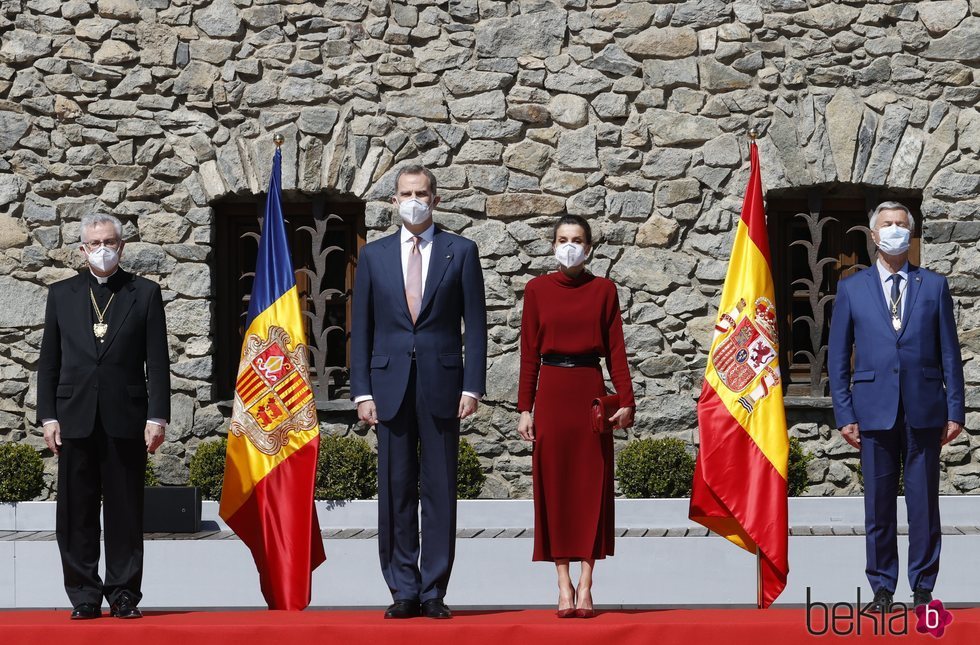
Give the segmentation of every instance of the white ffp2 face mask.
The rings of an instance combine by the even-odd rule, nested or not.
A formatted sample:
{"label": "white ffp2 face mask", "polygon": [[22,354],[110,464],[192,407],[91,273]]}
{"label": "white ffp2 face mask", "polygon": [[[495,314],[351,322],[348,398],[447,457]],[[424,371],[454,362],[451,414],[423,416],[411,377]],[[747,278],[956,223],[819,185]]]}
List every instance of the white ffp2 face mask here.
{"label": "white ffp2 face mask", "polygon": [[586,257],[585,249],[583,245],[576,243],[569,242],[561,244],[555,247],[555,256],[558,262],[563,266],[569,268],[575,267],[580,265],[585,261]]}
{"label": "white ffp2 face mask", "polygon": [[894,224],[882,228],[878,230],[878,235],[879,241],[878,246],[880,251],[888,255],[900,255],[909,249],[910,243],[911,231]]}
{"label": "white ffp2 face mask", "polygon": [[412,198],[399,203],[399,213],[402,219],[405,223],[413,226],[418,225],[424,222],[428,219],[431,212],[430,205],[423,202],[416,198]]}
{"label": "white ffp2 face mask", "polygon": [[89,264],[95,269],[104,273],[109,272],[116,268],[119,262],[119,255],[117,251],[101,245],[96,251],[86,253]]}

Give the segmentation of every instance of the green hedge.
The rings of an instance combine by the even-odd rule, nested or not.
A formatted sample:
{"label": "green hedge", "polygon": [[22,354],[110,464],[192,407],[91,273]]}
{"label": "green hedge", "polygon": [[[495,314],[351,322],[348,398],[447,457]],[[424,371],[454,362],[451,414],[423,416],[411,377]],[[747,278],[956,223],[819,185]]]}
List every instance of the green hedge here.
{"label": "green hedge", "polygon": [[377,457],[366,441],[356,436],[340,437],[321,434],[315,497],[321,500],[342,500],[369,499],[377,495]]}
{"label": "green hedge", "polygon": [[459,447],[457,482],[457,493],[458,499],[473,499],[478,498],[486,478],[479,461],[476,451],[466,439],[461,439]]}
{"label": "green hedge", "polygon": [[43,475],[44,467],[42,459],[36,450],[29,445],[6,442],[0,444],[0,502],[17,502],[33,500],[40,495],[44,488]]}
{"label": "green hedge", "polygon": [[225,457],[227,445],[227,439],[223,438],[219,441],[208,441],[200,443],[190,461],[190,485],[200,487],[202,499],[211,500],[220,500],[225,466]]}
{"label": "green hedge", "polygon": [[618,453],[616,473],[622,493],[629,498],[678,498],[690,495],[695,460],[688,452],[685,442],[675,438],[652,439],[648,438],[631,442]]}
{"label": "green hedge", "polygon": [[802,496],[808,491],[809,487],[807,472],[807,464],[814,458],[811,454],[803,451],[801,443],[796,437],[790,437],[789,442],[789,450],[788,479],[787,483],[788,489],[788,495],[792,497]]}

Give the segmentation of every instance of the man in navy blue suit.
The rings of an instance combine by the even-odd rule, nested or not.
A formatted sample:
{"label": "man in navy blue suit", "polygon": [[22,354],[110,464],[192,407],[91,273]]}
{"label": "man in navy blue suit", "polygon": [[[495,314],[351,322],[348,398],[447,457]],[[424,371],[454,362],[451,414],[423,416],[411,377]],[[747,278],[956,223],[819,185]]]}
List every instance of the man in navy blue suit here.
{"label": "man in navy blue suit", "polygon": [[915,606],[929,603],[938,573],[941,541],[939,506],[939,459],[941,447],[961,433],[965,419],[963,371],[950,291],[945,277],[908,263],[908,248],[914,221],[908,208],[897,202],[884,202],[876,208],[869,223],[879,254],[874,265],[840,282],[834,306],[828,348],[828,369],[836,422],[845,440],[860,450],[865,492],[867,576],[875,593],[871,608],[885,612],[892,606],[898,575],[896,500],[900,469],[904,466],[905,495],[909,524],[909,551],[908,574]]}
{"label": "man in navy blue suit", "polygon": [[[362,421],[376,427],[378,435],[379,551],[383,575],[395,602],[385,611],[385,618],[451,618],[451,613],[444,600],[455,554],[457,462],[460,420],[474,413],[485,390],[486,352],[486,315],[483,276],[476,243],[434,226],[431,212],[439,202],[436,177],[422,166],[406,166],[397,173],[393,201],[398,208],[403,226],[396,232],[361,248],[356,272],[351,340],[351,392]],[[420,549],[418,511],[421,495],[422,537]]]}

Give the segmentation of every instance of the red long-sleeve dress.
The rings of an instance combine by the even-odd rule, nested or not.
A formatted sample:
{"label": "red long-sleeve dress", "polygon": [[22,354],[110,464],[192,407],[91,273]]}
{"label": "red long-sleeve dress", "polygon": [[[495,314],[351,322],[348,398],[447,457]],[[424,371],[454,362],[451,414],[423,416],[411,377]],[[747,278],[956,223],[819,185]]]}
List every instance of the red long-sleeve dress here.
{"label": "red long-sleeve dress", "polygon": [[592,399],[606,394],[601,368],[541,366],[541,354],[597,354],[606,358],[607,366],[622,407],[634,407],[634,397],[626,355],[621,315],[615,283],[584,272],[574,279],[558,272],[532,279],[525,288],[521,338],[521,361],[518,410],[534,412],[535,438],[532,461],[535,516],[533,561],[600,559],[614,553],[614,458],[612,434],[594,434],[589,420]]}

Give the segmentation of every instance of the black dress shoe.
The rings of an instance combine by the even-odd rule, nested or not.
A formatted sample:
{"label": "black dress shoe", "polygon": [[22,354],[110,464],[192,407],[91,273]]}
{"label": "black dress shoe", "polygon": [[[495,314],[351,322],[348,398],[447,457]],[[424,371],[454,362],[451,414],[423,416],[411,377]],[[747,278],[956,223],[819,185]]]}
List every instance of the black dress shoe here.
{"label": "black dress shoe", "polygon": [[436,598],[422,602],[421,611],[423,616],[428,618],[441,619],[448,619],[452,618],[452,613],[448,606],[444,603],[442,599]]}
{"label": "black dress shoe", "polygon": [[72,612],[70,618],[73,620],[84,620],[100,618],[102,614],[100,607],[91,603],[82,603],[75,607]]}
{"label": "black dress shoe", "polygon": [[133,598],[128,593],[122,593],[110,607],[110,616],[125,619],[137,619],[143,617],[141,612],[136,605]]}
{"label": "black dress shoe", "polygon": [[388,607],[384,615],[384,619],[403,619],[412,618],[420,616],[420,604],[418,600],[396,600],[393,604]]}
{"label": "black dress shoe", "polygon": [[875,613],[879,613],[883,612],[888,613],[892,611],[892,607],[894,603],[893,593],[885,589],[880,589],[875,594],[873,599],[868,606],[869,611]]}
{"label": "black dress shoe", "polygon": [[931,590],[921,589],[916,589],[913,593],[913,606],[916,607],[927,605],[933,600]]}

